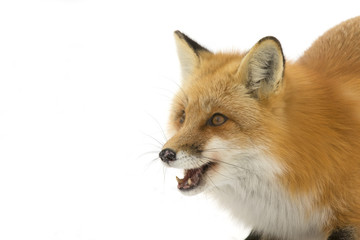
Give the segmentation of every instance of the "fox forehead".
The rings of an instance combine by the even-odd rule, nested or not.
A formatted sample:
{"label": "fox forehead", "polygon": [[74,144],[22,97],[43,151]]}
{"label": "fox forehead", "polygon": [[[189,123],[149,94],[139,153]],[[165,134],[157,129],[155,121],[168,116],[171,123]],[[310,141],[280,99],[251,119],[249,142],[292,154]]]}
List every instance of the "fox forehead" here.
{"label": "fox forehead", "polygon": [[219,53],[202,60],[201,68],[197,69],[190,78],[183,82],[179,95],[183,104],[184,105],[193,107],[197,106],[202,112],[210,113],[214,107],[222,109],[230,104],[234,104],[238,103],[240,99],[246,95],[246,89],[243,83],[241,85],[241,80],[236,75],[238,69],[241,62],[242,56],[241,54],[227,54]]}
{"label": "fox forehead", "polygon": [[214,87],[218,88],[223,87],[232,83],[235,84],[235,77],[237,73],[243,57],[242,54],[237,54],[235,53],[231,54],[221,53],[217,53],[210,56],[203,57],[201,60],[201,65],[199,68],[195,69],[192,75],[188,81],[183,81],[183,86],[198,84],[197,88],[206,87]]}

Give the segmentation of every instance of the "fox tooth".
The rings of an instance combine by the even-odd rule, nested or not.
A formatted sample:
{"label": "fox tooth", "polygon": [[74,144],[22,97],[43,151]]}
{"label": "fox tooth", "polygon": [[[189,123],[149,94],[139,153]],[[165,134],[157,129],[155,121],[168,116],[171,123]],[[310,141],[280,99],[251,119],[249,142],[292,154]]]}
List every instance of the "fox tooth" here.
{"label": "fox tooth", "polygon": [[181,184],[181,179],[176,176],[176,179],[179,184]]}
{"label": "fox tooth", "polygon": [[191,185],[192,181],[190,177],[187,182],[188,185]]}

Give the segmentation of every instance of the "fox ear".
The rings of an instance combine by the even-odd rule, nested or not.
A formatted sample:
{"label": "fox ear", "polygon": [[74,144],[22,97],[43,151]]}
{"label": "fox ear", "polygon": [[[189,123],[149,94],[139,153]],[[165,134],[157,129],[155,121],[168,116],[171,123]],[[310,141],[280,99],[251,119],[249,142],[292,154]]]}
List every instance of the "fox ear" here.
{"label": "fox ear", "polygon": [[242,61],[238,72],[245,81],[245,85],[253,97],[260,99],[268,98],[272,94],[278,91],[282,84],[285,64],[285,58],[284,58],[280,42],[275,37],[265,37],[258,42],[247,54]]}
{"label": "fox ear", "polygon": [[179,31],[175,31],[174,34],[177,49],[178,55],[180,62],[182,74],[183,79],[187,79],[193,72],[194,70],[200,66],[202,56],[207,53],[211,52],[184,34]]}

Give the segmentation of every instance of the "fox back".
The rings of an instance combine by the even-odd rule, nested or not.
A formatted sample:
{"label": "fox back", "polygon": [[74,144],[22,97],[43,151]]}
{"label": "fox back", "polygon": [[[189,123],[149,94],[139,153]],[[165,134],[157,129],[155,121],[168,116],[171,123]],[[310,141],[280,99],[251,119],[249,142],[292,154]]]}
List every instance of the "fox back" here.
{"label": "fox back", "polygon": [[184,169],[184,178],[177,178],[177,189],[188,196],[204,192],[210,195],[236,219],[254,229],[247,240],[264,240],[268,239],[291,240],[360,239],[360,16],[344,22],[325,33],[296,62],[286,62],[280,42],[275,37],[264,37],[246,53],[213,53],[179,31],[174,32],[182,73],[182,84],[173,101],[169,124],[170,138],[159,155],[162,161],[169,167]]}

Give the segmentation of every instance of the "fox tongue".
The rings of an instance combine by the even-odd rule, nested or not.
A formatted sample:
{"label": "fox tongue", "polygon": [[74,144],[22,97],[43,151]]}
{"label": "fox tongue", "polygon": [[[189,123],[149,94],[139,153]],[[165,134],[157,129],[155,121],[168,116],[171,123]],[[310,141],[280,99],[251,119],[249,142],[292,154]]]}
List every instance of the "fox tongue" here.
{"label": "fox tongue", "polygon": [[178,183],[178,189],[183,190],[189,189],[194,187],[197,186],[200,180],[202,170],[200,169],[202,168],[197,168],[199,169],[195,169],[185,170],[185,175],[183,179],[176,177],[176,179]]}

